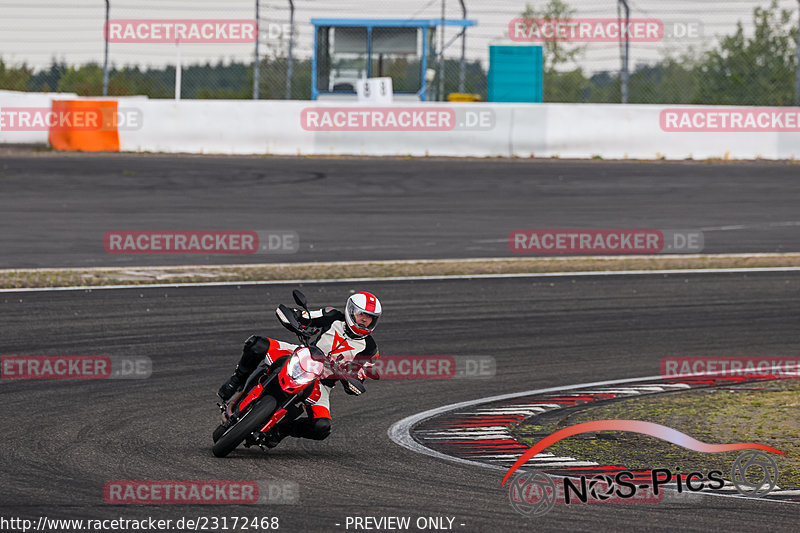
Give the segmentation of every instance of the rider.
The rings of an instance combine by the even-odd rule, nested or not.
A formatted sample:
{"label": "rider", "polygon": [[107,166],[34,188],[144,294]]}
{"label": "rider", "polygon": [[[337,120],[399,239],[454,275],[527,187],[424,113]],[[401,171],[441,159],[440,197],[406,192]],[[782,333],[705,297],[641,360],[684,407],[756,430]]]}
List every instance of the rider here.
{"label": "rider", "polygon": [[[377,372],[372,368],[375,360],[379,357],[377,346],[371,335],[374,330],[382,311],[380,302],[372,293],[360,292],[350,296],[347,300],[344,312],[331,307],[310,312],[294,310],[299,322],[317,336],[316,346],[322,350],[331,362],[335,363],[337,372],[327,365],[320,379],[315,382],[314,390],[306,401],[308,418],[295,420],[288,425],[279,425],[273,431],[268,446],[275,446],[287,435],[318,440],[324,440],[331,432],[330,392],[339,378],[346,393],[353,395],[359,395],[363,389],[351,384],[343,375],[354,375],[362,384],[366,376],[378,380]],[[249,376],[263,360],[269,365],[282,356],[291,354],[297,346],[273,339],[253,335],[245,342],[242,355],[233,375],[219,388],[218,395],[226,402],[242,389]]]}

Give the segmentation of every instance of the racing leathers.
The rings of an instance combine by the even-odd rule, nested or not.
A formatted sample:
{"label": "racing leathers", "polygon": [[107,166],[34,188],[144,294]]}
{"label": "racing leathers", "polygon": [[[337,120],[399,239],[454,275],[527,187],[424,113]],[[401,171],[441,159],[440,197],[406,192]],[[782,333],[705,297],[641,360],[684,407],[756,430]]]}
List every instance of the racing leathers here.
{"label": "racing leathers", "polygon": [[[275,437],[278,441],[287,435],[323,441],[331,432],[330,392],[338,380],[342,380],[345,392],[349,394],[360,394],[360,390],[350,384],[347,378],[363,381],[365,377],[377,377],[372,366],[379,355],[376,343],[370,335],[359,339],[351,334],[345,320],[345,314],[332,306],[309,313],[294,310],[299,322],[313,333],[317,345],[327,357],[325,369],[305,403],[308,416],[278,426]],[[220,389],[218,394],[226,401],[245,384],[248,377],[262,361],[269,365],[280,357],[290,355],[298,345],[254,335],[245,342],[241,358],[234,374]]]}

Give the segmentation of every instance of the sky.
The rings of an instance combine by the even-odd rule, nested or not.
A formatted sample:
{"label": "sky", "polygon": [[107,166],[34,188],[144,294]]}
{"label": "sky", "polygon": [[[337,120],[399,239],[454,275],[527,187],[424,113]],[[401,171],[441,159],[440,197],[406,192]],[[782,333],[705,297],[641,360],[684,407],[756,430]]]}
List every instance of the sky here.
{"label": "sky", "polygon": [[[55,59],[74,64],[93,62],[102,64],[104,48],[103,31],[105,4],[103,0],[0,0],[0,56],[7,64],[18,65],[24,63],[37,69],[45,68]],[[703,38],[670,38],[658,43],[635,43],[631,45],[631,66],[654,62],[665,55],[685,52],[691,46],[705,50],[713,45],[717,36],[731,33],[740,19],[749,29],[753,8],[768,5],[769,1],[747,0],[708,1],[682,0],[629,0],[633,18],[659,18],[670,24],[676,22],[701,28]],[[312,46],[311,17],[353,18],[441,18],[442,0],[295,0],[296,57],[310,57]],[[111,19],[255,19],[255,0],[110,0]],[[488,64],[489,46],[515,44],[507,38],[508,23],[525,9],[526,2],[514,0],[464,0],[470,17],[479,23],[467,32],[466,58]],[[110,62],[119,68],[126,65],[153,66],[175,65],[177,47],[173,44],[111,43],[109,50]],[[253,60],[254,44],[186,44],[180,47],[182,65]],[[620,52],[618,43],[591,43],[585,47],[578,64],[587,72],[620,69]],[[617,17],[616,0],[565,0],[576,10],[575,17]],[[287,23],[289,18],[288,0],[260,0],[260,25]],[[461,8],[458,0],[444,0],[447,18],[462,18]],[[262,34],[261,54],[269,53],[275,47],[285,45]],[[798,5],[797,0],[779,0],[779,6],[792,10],[796,21]],[[457,41],[446,52],[446,57],[459,57],[461,47]],[[539,0],[528,0],[528,4],[540,9],[546,2]],[[445,34],[446,41],[456,34],[456,29],[448,28]]]}

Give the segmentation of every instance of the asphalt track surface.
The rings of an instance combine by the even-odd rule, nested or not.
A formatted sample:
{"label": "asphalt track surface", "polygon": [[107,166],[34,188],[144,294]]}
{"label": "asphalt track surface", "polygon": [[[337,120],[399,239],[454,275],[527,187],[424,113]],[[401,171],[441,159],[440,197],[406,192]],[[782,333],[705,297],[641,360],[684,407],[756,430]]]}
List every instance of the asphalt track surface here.
{"label": "asphalt track surface", "polygon": [[[27,156],[12,151],[0,154],[0,268],[204,264],[484,257],[512,257],[507,238],[511,230],[535,228],[626,228],[703,230],[706,253],[735,252],[800,252],[800,167],[786,162],[711,163],[699,162],[635,162],[508,160],[315,159],[305,158],[177,156],[144,154],[84,155],[47,153]],[[103,234],[117,230],[290,230],[299,233],[300,251],[290,255],[110,255],[103,249]]]}
{"label": "asphalt track surface", "polygon": [[[215,390],[231,370],[243,340],[254,332],[286,338],[271,314],[275,304],[290,300],[287,286],[160,288],[0,294],[3,354],[97,354],[151,357],[153,376],[144,380],[0,381],[4,432],[0,468],[0,515],[5,516],[68,518],[170,518],[206,516],[279,516],[282,531],[343,531],[346,516],[455,516],[456,531],[618,531],[622,530],[743,531],[795,531],[800,519],[800,506],[729,498],[703,497],[697,500],[651,504],[559,505],[543,518],[528,520],[512,510],[500,482],[503,473],[456,464],[411,452],[389,441],[387,430],[396,420],[441,405],[523,390],[658,374],[659,359],[667,356],[732,355],[796,356],[800,313],[800,275],[792,273],[662,275],[385,282],[356,287],[343,283],[305,285],[304,290],[313,304],[337,305],[354,289],[371,289],[382,299],[386,311],[376,338],[384,355],[493,355],[498,369],[491,379],[369,381],[367,395],[355,398],[333,390],[334,431],[329,440],[302,448],[289,439],[272,451],[239,450],[222,460],[210,455],[211,433],[216,423]],[[302,504],[274,506],[117,506],[104,503],[102,489],[108,480],[259,480],[272,478],[298,481]]]}

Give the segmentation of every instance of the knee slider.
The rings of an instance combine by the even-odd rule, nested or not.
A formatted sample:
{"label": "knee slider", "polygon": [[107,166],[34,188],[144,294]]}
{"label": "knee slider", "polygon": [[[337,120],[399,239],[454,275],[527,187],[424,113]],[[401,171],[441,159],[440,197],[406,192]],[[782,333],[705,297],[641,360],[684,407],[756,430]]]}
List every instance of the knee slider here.
{"label": "knee slider", "polygon": [[269,349],[270,343],[269,339],[253,335],[246,340],[243,347],[241,362],[245,367],[253,369],[257,366],[266,355]]}

